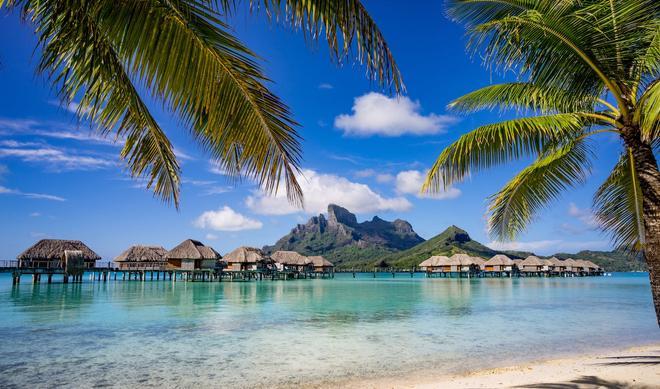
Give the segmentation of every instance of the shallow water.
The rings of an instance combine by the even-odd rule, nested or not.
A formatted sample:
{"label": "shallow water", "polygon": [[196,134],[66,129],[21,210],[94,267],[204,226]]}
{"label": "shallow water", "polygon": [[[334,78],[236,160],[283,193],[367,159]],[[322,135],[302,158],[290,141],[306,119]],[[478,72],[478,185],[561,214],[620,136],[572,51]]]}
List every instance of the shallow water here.
{"label": "shallow water", "polygon": [[400,275],[396,278],[343,274],[332,280],[314,280],[205,283],[120,281],[30,285],[27,276],[18,287],[12,287],[9,274],[0,274],[0,387],[69,386],[218,386],[229,387],[289,385],[408,373],[421,369],[449,373],[611,348],[660,342],[652,305],[648,277],[646,273],[630,273],[604,277],[581,278],[477,279],[430,279]]}

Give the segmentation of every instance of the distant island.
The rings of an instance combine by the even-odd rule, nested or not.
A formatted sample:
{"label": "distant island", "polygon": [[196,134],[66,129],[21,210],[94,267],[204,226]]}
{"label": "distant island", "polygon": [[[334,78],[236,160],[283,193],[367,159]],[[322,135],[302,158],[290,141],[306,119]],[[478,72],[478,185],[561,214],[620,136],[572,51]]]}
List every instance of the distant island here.
{"label": "distant island", "polygon": [[[504,254],[512,258],[524,258],[535,253],[515,251],[500,251],[494,250],[472,239],[466,231],[456,226],[451,226],[429,240],[425,240],[416,233],[409,222],[399,219],[390,222],[375,216],[369,221],[358,222],[356,215],[340,206],[331,203],[328,207],[327,217],[322,214],[313,217],[305,224],[299,224],[273,245],[263,247],[264,251],[268,253],[281,250],[295,251],[305,255],[322,255],[336,265],[337,269],[370,269],[378,267],[412,268],[433,255],[444,255],[449,256],[460,253],[489,258],[497,254]],[[592,261],[608,271],[647,271],[646,263],[639,257],[632,257],[621,251],[596,251],[586,250],[575,253],[557,253],[553,255],[562,259],[571,257]]]}

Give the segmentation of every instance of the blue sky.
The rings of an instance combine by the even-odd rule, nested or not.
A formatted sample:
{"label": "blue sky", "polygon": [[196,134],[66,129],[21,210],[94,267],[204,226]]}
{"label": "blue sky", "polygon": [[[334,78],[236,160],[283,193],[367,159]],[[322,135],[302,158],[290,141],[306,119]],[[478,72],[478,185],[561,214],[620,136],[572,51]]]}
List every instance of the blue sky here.
{"label": "blue sky", "polygon": [[595,230],[589,209],[594,189],[604,180],[620,145],[607,135],[597,138],[597,160],[588,184],[571,191],[550,206],[517,242],[504,244],[492,243],[486,232],[485,216],[488,196],[496,192],[526,161],[489,170],[435,198],[418,198],[416,187],[443,147],[476,126],[509,117],[493,111],[460,117],[444,110],[449,101],[470,91],[502,79],[466,53],[462,27],[446,20],[440,2],[413,2],[403,7],[392,1],[369,1],[365,4],[384,32],[402,72],[407,89],[404,97],[396,100],[365,78],[365,69],[357,64],[333,65],[323,41],[310,47],[300,33],[266,22],[264,15],[239,15],[230,19],[237,35],[261,57],[273,90],[291,107],[303,138],[303,186],[306,191],[307,210],[292,210],[282,198],[266,198],[251,182],[233,183],[215,169],[208,156],[187,137],[187,131],[155,102],[149,106],[175,145],[183,169],[182,202],[179,211],[158,201],[137,180],[131,180],[118,157],[119,146],[90,132],[89,128],[58,102],[46,79],[34,73],[38,58],[32,26],[20,22],[17,14],[0,15],[0,36],[7,37],[0,45],[0,206],[0,259],[10,259],[41,237],[81,239],[106,259],[111,259],[132,244],[155,244],[170,248],[187,238],[197,238],[225,253],[238,246],[271,244],[297,224],[322,211],[330,200],[357,212],[360,221],[378,215],[386,219],[406,218],[420,235],[428,239],[452,224],[465,228],[474,239],[500,247],[532,250],[542,254],[585,249],[609,249],[608,238]]}

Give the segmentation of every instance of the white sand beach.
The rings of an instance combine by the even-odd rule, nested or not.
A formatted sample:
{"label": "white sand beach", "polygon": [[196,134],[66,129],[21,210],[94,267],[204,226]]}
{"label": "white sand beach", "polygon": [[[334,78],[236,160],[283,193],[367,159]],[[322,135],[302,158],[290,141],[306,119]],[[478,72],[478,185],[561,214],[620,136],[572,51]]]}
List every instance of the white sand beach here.
{"label": "white sand beach", "polygon": [[353,381],[339,386],[346,388],[441,388],[445,389],[466,388],[499,388],[506,387],[529,388],[557,388],[561,389],[584,388],[628,388],[633,389],[660,388],[660,344],[624,349],[560,359],[533,362],[514,366],[479,371],[462,375],[434,376],[428,373],[418,374],[407,377]]}

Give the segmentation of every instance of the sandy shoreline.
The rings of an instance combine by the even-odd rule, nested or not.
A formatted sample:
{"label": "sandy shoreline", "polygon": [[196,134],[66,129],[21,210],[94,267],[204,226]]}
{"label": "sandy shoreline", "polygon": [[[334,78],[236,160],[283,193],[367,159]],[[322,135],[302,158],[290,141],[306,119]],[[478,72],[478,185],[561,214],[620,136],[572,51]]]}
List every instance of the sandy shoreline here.
{"label": "sandy shoreline", "polygon": [[566,358],[530,362],[501,368],[489,369],[458,375],[442,375],[434,376],[430,372],[394,378],[379,378],[337,383],[326,387],[357,388],[484,388],[517,387],[528,388],[560,388],[564,389],[579,388],[660,388],[660,343],[645,346],[606,351]]}

